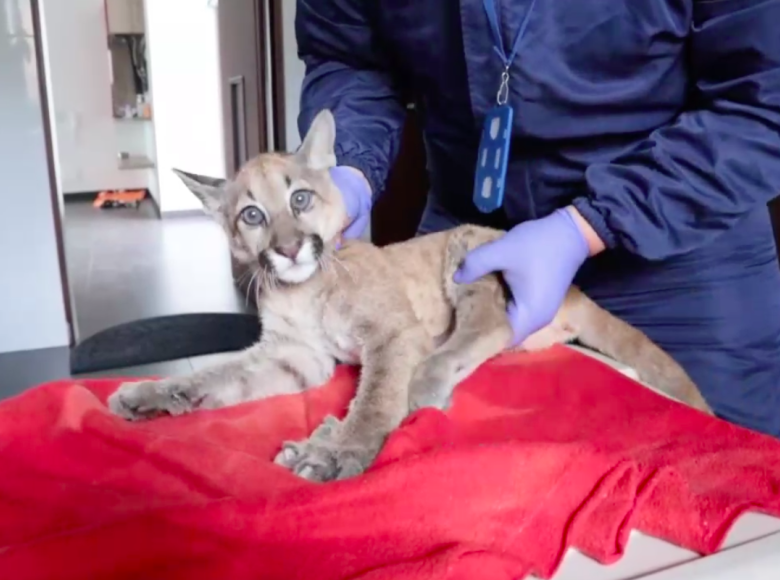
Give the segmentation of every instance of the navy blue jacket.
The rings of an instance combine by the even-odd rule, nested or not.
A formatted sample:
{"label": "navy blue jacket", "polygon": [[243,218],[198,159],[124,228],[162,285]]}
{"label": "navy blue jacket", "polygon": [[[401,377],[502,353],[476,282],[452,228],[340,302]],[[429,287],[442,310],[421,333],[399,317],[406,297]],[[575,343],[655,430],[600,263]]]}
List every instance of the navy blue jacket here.
{"label": "navy blue jacket", "polygon": [[[611,250],[587,262],[576,282],[605,307],[646,331],[687,368],[721,416],[780,436],[780,278],[766,203],[780,192],[780,0],[537,0],[511,73],[509,102],[516,112],[505,203],[498,217],[481,215],[471,203],[477,146],[485,113],[494,105],[502,68],[481,0],[298,0],[296,26],[299,54],[306,64],[299,127],[303,132],[319,109],[330,108],[336,116],[338,161],[362,169],[379,196],[396,155],[405,112],[401,95],[414,101],[421,112],[431,181],[429,205],[422,229],[428,231],[461,222],[517,224],[573,202]],[[505,47],[510,45],[531,0],[497,0]]]}

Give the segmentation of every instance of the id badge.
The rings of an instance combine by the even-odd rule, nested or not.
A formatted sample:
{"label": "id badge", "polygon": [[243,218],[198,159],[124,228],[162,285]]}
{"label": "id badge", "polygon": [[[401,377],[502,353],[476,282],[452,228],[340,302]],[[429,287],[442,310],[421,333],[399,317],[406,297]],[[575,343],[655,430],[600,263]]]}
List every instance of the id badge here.
{"label": "id badge", "polygon": [[491,109],[485,119],[478,151],[477,167],[475,177],[473,201],[477,208],[484,213],[493,212],[502,206],[505,188],[505,184],[512,129],[513,109],[504,103]]}

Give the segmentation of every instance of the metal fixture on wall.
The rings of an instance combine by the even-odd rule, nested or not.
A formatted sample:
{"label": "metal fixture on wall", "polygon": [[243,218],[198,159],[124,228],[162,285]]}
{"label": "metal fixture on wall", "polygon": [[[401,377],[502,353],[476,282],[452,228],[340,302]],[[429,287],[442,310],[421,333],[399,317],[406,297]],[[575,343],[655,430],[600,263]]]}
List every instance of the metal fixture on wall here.
{"label": "metal fixture on wall", "polygon": [[262,16],[261,20],[263,28],[262,33],[262,40],[264,46],[263,55],[265,61],[263,69],[264,77],[262,84],[264,88],[265,97],[266,133],[266,140],[268,151],[276,151],[277,145],[275,137],[276,133],[275,129],[277,122],[274,113],[274,65],[272,55],[273,50],[272,39],[272,30],[271,13],[269,9],[270,2],[266,1],[261,1]]}
{"label": "metal fixture on wall", "polygon": [[248,159],[248,148],[246,130],[247,126],[246,115],[246,107],[245,82],[244,77],[239,75],[228,80],[230,97],[231,125],[232,129],[230,133],[233,138],[233,145],[232,149],[233,155],[233,165],[230,169],[233,174],[237,173],[241,167]]}

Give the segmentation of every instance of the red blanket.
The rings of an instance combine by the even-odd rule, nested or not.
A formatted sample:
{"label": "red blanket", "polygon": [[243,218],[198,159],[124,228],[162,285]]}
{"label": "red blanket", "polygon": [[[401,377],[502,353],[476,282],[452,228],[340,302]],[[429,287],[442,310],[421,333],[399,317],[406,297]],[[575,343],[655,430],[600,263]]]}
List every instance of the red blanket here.
{"label": "red blanket", "polygon": [[63,382],[46,385],[0,404],[0,578],[27,579],[356,579],[517,579],[530,572],[549,578],[569,545],[607,564],[619,559],[632,527],[705,554],[717,549],[736,516],[749,509],[780,515],[780,443],[692,411],[649,391],[594,360],[562,347],[531,355],[507,355],[490,362],[459,387],[450,413],[424,410],[412,416],[389,440],[374,466],[362,477],[330,484],[313,484],[299,479],[270,462],[283,439],[305,437],[327,413],[343,414],[354,388],[355,369],[341,368],[332,383],[301,396],[281,397],[227,409],[132,424],[108,414],[103,403],[118,381]]}

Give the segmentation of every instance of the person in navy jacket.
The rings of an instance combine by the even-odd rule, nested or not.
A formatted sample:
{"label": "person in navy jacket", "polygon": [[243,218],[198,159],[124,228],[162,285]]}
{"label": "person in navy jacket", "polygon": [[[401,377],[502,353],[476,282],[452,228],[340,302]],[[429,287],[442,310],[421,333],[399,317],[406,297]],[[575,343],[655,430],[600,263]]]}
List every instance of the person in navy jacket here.
{"label": "person in navy jacket", "polygon": [[[572,280],[604,308],[644,331],[685,367],[721,418],[780,437],[780,272],[766,203],[780,193],[780,0],[297,0],[296,29],[299,53],[306,67],[298,129],[304,134],[317,112],[328,107],[335,115],[338,167],[331,171],[354,221],[347,234],[356,236],[365,225],[372,201],[381,194],[398,150],[407,99],[414,101],[422,119],[431,187],[419,232],[433,232],[462,223],[479,223],[509,230],[503,239],[469,254],[455,280],[466,283],[493,270],[504,273],[514,297],[508,312],[518,342],[549,321]],[[504,195],[498,210],[483,214],[475,204],[475,175],[484,121],[502,102],[513,110]]]}

